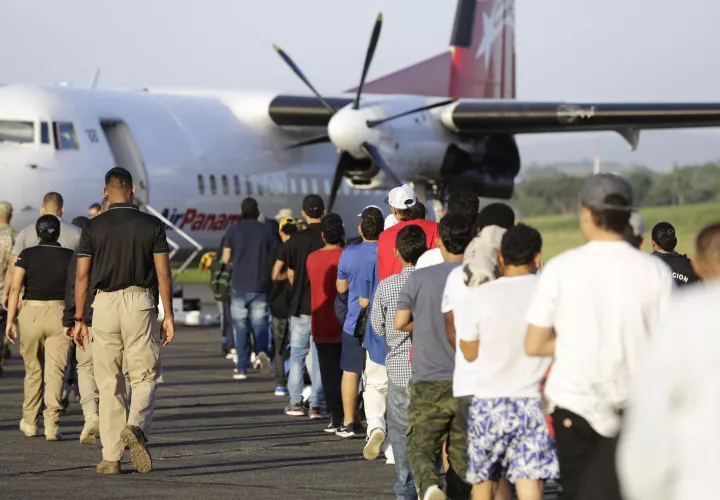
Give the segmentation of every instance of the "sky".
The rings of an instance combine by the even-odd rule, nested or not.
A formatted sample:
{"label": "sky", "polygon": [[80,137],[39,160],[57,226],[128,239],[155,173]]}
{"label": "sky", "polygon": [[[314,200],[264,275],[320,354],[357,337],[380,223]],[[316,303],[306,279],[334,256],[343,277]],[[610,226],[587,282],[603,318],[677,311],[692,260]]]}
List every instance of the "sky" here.
{"label": "sky", "polygon": [[[449,0],[276,0],[260,2],[245,0],[61,0],[0,0],[0,82],[69,83],[88,86],[97,67],[102,68],[100,87],[190,87],[305,91],[304,86],[272,50],[273,42],[284,48],[321,92],[330,95],[356,85],[376,14],[384,13],[383,33],[369,76],[380,76],[441,52],[448,47],[456,3]],[[705,0],[516,0],[517,98],[530,100],[687,101],[720,100],[720,63],[716,62],[720,47],[716,19],[720,19],[720,3]]]}

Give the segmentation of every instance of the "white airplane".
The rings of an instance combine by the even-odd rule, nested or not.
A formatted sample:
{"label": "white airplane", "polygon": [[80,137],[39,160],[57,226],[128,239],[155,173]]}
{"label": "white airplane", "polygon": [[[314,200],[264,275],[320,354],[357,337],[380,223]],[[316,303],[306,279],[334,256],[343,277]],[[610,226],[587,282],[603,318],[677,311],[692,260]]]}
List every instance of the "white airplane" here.
{"label": "white airplane", "polygon": [[215,248],[227,227],[238,219],[240,200],[248,195],[256,198],[265,216],[272,217],[280,208],[292,208],[298,217],[303,196],[315,192],[329,198],[329,205],[354,229],[356,216],[365,205],[383,203],[388,189],[406,180],[433,197],[462,186],[474,189],[480,197],[510,198],[521,163],[514,135],[524,133],[606,130],[618,132],[635,148],[641,129],[720,126],[720,103],[541,103],[515,101],[514,0],[459,0],[450,51],[388,76],[365,83],[383,22],[379,16],[370,41],[359,87],[341,95],[324,98],[283,50],[276,50],[314,95],[295,95],[272,92],[139,90],[125,91],[59,86],[0,86],[0,198],[16,206],[15,227],[20,227],[36,219],[43,194],[56,190],[65,196],[67,216],[85,215],[89,204],[100,200],[105,171],[114,166],[126,167],[134,176],[138,202],[148,210],[164,217],[172,230],[182,233],[196,247]]}

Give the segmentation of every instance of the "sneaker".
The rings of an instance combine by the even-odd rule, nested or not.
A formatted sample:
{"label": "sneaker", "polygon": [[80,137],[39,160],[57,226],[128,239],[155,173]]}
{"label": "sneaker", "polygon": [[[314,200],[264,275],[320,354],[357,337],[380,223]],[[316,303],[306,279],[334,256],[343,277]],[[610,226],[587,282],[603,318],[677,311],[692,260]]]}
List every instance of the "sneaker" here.
{"label": "sneaker", "polygon": [[313,420],[318,420],[323,418],[320,408],[315,407],[311,407],[309,413],[309,418]]}
{"label": "sneaker", "polygon": [[323,430],[325,431],[323,432],[336,434],[341,428],[341,427],[332,422]]}
{"label": "sneaker", "polygon": [[80,443],[83,444],[93,445],[96,444],[97,437],[99,436],[99,418],[97,414],[90,414],[85,418],[85,423],[80,436]]}
{"label": "sneaker", "polygon": [[388,446],[384,453],[386,460],[386,464],[389,465],[395,465],[394,453],[393,452],[392,446]]}
{"label": "sneaker", "polygon": [[277,386],[274,393],[275,396],[287,396],[288,394],[288,392],[286,388],[281,386]]}
{"label": "sneaker", "polygon": [[230,360],[234,360],[237,353],[237,351],[235,348],[231,348],[227,353],[226,352],[225,359]]}
{"label": "sneaker", "polygon": [[46,427],[45,431],[46,441],[50,441],[54,442],[57,441],[61,441],[63,440],[63,436],[59,431],[57,427],[53,429],[47,429]]}
{"label": "sneaker", "polygon": [[385,439],[385,432],[379,428],[374,428],[370,433],[367,438],[363,453],[363,457],[367,460],[373,460],[377,458],[380,453],[382,445]]}
{"label": "sneaker", "polygon": [[302,393],[302,397],[304,402],[309,402],[309,398],[311,397],[312,393],[312,386],[308,385],[309,386],[305,386]]}
{"label": "sneaker", "polygon": [[138,472],[142,473],[146,473],[150,471],[152,467],[152,458],[146,446],[146,439],[144,433],[139,427],[132,425],[128,425],[123,430],[120,436],[125,446],[129,448],[131,457],[131,462]]}
{"label": "sneaker", "polygon": [[444,492],[436,485],[431,485],[426,491],[423,497],[423,500],[446,500],[446,496]]}
{"label": "sneaker", "polygon": [[253,352],[251,352],[250,361],[250,365],[253,366],[254,369],[258,369],[260,365],[259,364],[256,354]]}
{"label": "sneaker", "polygon": [[236,369],[234,370],[233,379],[238,380],[244,380],[248,378],[246,373],[241,373]]}
{"label": "sneaker", "polygon": [[356,436],[356,434],[354,431],[354,427],[352,423],[347,425],[338,427],[337,432],[336,430],[336,435],[343,438],[352,438]]}
{"label": "sneaker", "polygon": [[104,460],[99,464],[97,466],[96,471],[101,474],[111,475],[115,475],[120,474],[120,461],[108,461]]}
{"label": "sneaker", "polygon": [[37,426],[35,425],[27,424],[23,418],[20,422],[19,427],[26,437],[36,437],[38,434],[37,430]]}
{"label": "sneaker", "polygon": [[290,404],[285,407],[284,412],[286,415],[295,416],[303,416],[305,415],[305,411],[302,405],[296,404]]}
{"label": "sneaker", "polygon": [[267,376],[271,375],[271,365],[270,360],[267,355],[263,351],[256,357],[256,362],[259,366],[260,371],[262,376]]}

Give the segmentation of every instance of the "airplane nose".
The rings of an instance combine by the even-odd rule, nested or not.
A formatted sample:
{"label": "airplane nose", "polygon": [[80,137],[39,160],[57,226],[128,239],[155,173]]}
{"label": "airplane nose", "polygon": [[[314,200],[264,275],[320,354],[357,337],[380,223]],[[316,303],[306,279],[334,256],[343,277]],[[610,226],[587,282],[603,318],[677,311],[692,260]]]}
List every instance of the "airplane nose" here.
{"label": "airplane nose", "polygon": [[379,143],[381,136],[380,130],[368,128],[367,122],[375,117],[365,109],[354,110],[350,108],[343,108],[336,113],[330,120],[328,124],[328,135],[335,146],[342,151],[346,151],[356,158],[364,158],[364,154],[361,149],[362,144],[367,143],[375,145]]}

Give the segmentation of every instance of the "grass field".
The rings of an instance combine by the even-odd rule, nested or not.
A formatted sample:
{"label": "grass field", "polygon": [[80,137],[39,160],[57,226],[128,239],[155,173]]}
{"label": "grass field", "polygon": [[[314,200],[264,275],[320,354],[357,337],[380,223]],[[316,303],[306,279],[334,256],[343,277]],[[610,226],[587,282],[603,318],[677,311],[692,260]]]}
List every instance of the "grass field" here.
{"label": "grass field", "polygon": [[[664,221],[670,222],[675,226],[679,242],[677,250],[692,257],[695,238],[700,229],[711,223],[720,222],[720,204],[714,203],[669,207],[653,207],[640,210],[645,219],[646,236],[648,240],[643,250],[650,252],[649,234],[653,226],[659,222]],[[566,250],[581,245],[584,241],[579,230],[577,215],[565,215],[561,216],[553,216],[533,217],[522,220],[536,228],[542,233],[544,245],[543,252],[545,261]],[[175,279],[177,283],[190,283],[207,282],[209,275],[201,273],[196,267],[187,270]]]}

